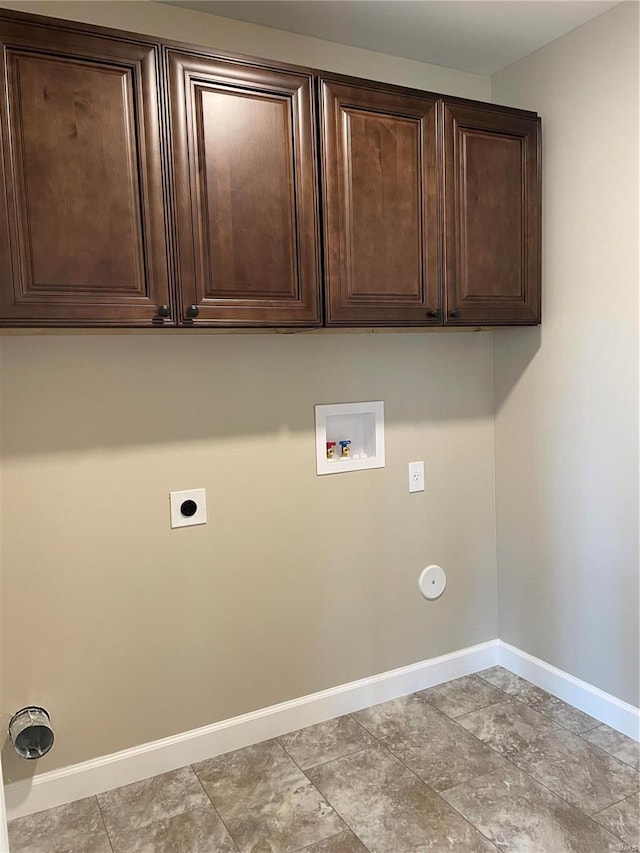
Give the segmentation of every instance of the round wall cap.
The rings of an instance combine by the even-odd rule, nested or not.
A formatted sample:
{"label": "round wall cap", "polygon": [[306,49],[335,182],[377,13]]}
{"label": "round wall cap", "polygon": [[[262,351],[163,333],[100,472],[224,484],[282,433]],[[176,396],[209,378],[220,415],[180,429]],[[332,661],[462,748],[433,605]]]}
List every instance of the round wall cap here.
{"label": "round wall cap", "polygon": [[421,572],[418,583],[420,591],[423,597],[428,600],[434,600],[439,598],[445,590],[447,581],[445,572],[439,565],[429,565]]}

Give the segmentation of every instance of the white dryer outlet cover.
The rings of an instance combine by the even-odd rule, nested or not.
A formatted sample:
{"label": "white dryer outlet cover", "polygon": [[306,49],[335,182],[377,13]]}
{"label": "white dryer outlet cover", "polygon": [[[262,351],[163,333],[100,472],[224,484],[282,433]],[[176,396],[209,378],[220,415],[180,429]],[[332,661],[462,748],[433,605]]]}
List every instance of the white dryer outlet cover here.
{"label": "white dryer outlet cover", "polygon": [[205,489],[192,489],[182,491],[170,492],[171,527],[176,528],[189,526],[206,524],[207,520],[206,495]]}
{"label": "white dryer outlet cover", "polygon": [[420,591],[423,597],[428,600],[434,600],[439,598],[445,590],[447,581],[445,572],[440,566],[434,565],[430,565],[421,572],[418,583]]}

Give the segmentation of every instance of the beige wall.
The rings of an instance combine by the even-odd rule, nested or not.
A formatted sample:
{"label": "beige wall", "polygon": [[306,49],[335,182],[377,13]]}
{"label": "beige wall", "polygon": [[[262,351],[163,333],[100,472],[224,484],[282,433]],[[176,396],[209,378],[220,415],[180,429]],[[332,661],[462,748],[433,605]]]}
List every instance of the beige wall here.
{"label": "beige wall", "polygon": [[638,705],[638,164],[638,4],[628,3],[617,7],[493,77],[493,100],[538,110],[543,117],[544,227],[543,238],[544,312],[542,328],[495,333],[496,467],[500,637],[507,641],[631,703]]}
{"label": "beige wall", "polygon": [[[2,521],[2,719],[27,702],[41,702],[51,710],[57,733],[56,748],[37,765],[39,773],[494,638],[497,624],[494,499],[491,335],[447,334],[25,336],[0,338]],[[148,4],[88,4],[47,3],[47,11],[80,18],[348,72],[477,97],[489,97],[489,80],[308,39]],[[313,404],[370,399],[385,400],[387,468],[347,475],[316,477],[314,463]],[[206,486],[210,521],[204,528],[169,530],[168,491]],[[443,564],[450,575],[447,593],[438,603],[426,604],[417,593],[418,572],[431,561]],[[427,492],[411,496],[407,490],[407,462],[425,459]],[[5,751],[5,782],[34,770]]]}
{"label": "beige wall", "polygon": [[261,57],[438,92],[483,100],[491,101],[491,82],[489,77],[423,63],[216,16],[143,0],[41,0],[0,0],[1,7],[115,28]]}

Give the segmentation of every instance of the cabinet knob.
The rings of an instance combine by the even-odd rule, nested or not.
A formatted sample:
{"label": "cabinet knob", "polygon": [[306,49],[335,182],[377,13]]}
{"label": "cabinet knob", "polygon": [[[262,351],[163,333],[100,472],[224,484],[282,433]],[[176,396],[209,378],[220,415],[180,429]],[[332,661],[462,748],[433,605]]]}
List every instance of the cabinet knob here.
{"label": "cabinet knob", "polygon": [[433,318],[437,318],[441,315],[439,309],[432,309],[427,312],[427,316]]}
{"label": "cabinet knob", "polygon": [[457,318],[459,315],[459,311],[456,309],[452,309],[448,311],[448,316],[451,318]]}
{"label": "cabinet knob", "polygon": [[195,304],[193,305],[192,305],[188,308],[186,313],[189,318],[195,318],[199,316],[199,309]]}
{"label": "cabinet knob", "polygon": [[171,313],[170,309],[168,305],[161,305],[158,309],[158,316],[164,319],[169,318]]}

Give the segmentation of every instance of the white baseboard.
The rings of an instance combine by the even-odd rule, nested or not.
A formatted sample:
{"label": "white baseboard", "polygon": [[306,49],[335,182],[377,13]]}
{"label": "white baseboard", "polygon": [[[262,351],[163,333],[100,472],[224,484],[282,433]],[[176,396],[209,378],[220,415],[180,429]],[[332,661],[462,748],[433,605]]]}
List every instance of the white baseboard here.
{"label": "white baseboard", "polygon": [[493,640],[455,652],[325,690],[197,729],[68,767],[38,775],[31,779],[8,784],[6,788],[7,816],[9,820],[64,804],[175,769],[373,705],[396,698],[496,665],[498,661],[498,640]]}
{"label": "white baseboard", "polygon": [[517,648],[499,640],[498,645],[498,661],[501,666],[522,677],[604,723],[636,740],[640,740],[640,709],[633,706]]}
{"label": "white baseboard", "polygon": [[325,690],[207,726],[75,765],[38,775],[31,779],[8,784],[5,791],[8,820],[61,805],[172,770],[404,695],[499,664],[623,733],[640,741],[640,710],[571,675],[500,640],[493,640],[455,652]]}

